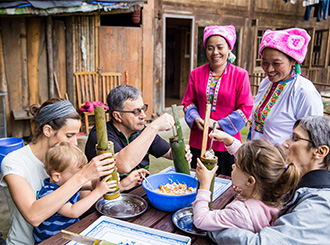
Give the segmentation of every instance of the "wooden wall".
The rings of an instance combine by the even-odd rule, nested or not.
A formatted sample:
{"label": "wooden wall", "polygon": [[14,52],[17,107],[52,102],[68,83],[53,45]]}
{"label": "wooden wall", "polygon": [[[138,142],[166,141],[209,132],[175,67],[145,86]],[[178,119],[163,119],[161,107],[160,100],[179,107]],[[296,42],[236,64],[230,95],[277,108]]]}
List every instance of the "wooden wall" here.
{"label": "wooden wall", "polygon": [[[194,16],[195,20],[195,24],[194,29],[195,33],[194,40],[194,69],[197,65],[197,54],[198,28],[210,25],[234,25],[236,29],[240,31],[239,42],[236,44],[238,48],[238,66],[242,67],[248,70],[249,74],[253,74],[262,72],[261,66],[256,66],[257,44],[257,32],[261,29],[282,29],[294,27],[298,27],[313,31],[323,29],[328,30],[330,26],[329,19],[317,22],[312,9],[310,21],[304,21],[304,15],[306,8],[302,6],[302,1],[296,1],[295,5],[279,0],[194,0],[189,1],[181,0],[155,0],[155,58],[154,79],[156,88],[155,93],[154,105],[157,112],[161,113],[162,97],[164,84],[162,71],[163,67],[162,61],[164,35],[162,17],[164,14],[169,15]],[[329,54],[330,50],[329,43],[326,47],[322,46],[325,56],[325,67],[314,68],[309,65],[305,65],[303,71],[315,82],[319,82],[328,83],[329,79],[328,73]],[[309,48],[309,52],[312,52],[311,47],[313,39]],[[328,42],[330,43],[330,38],[327,37]]]}
{"label": "wooden wall", "polygon": [[95,71],[97,67],[97,47],[96,26],[99,16],[71,16],[67,17],[0,17],[0,92],[7,92],[6,101],[7,132],[8,136],[21,137],[27,137],[31,135],[31,127],[30,122],[31,116],[28,112],[29,106],[35,103],[41,103],[52,97],[60,97],[65,98],[68,96],[72,103],[76,104],[75,91],[73,80],[73,73],[81,71]]}

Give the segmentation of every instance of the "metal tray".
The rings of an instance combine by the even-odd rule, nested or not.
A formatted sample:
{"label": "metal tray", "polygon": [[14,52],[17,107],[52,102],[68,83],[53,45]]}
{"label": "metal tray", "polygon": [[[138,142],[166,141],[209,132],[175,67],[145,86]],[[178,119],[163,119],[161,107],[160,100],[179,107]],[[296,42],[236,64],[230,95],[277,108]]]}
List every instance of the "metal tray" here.
{"label": "metal tray", "polygon": [[207,232],[203,230],[198,229],[193,225],[192,212],[192,207],[187,207],[177,211],[173,214],[172,219],[173,223],[181,230],[190,234],[202,236],[206,236],[207,234]]}
{"label": "metal tray", "polygon": [[131,218],[137,216],[141,214],[147,209],[148,205],[145,199],[142,198],[138,196],[130,194],[119,194],[121,195],[117,198],[113,200],[109,200],[101,199],[96,203],[96,208],[101,214],[106,215],[111,217],[124,219]]}

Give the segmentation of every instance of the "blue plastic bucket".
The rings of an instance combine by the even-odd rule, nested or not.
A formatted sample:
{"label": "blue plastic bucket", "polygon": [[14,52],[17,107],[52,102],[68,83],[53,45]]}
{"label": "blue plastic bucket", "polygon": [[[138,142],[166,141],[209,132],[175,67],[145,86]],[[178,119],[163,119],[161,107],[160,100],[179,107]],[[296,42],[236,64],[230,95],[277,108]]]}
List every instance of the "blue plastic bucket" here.
{"label": "blue plastic bucket", "polygon": [[0,138],[0,173],[1,171],[1,163],[3,159],[7,154],[24,146],[24,140],[20,138],[14,137],[8,137],[6,138]]}

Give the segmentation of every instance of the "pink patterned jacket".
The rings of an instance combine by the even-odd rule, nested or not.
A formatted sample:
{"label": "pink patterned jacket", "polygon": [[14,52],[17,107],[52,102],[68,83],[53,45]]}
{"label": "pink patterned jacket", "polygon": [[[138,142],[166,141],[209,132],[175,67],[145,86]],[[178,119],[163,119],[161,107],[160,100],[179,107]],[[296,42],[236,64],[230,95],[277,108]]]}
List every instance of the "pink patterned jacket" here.
{"label": "pink patterned jacket", "polygon": [[[236,138],[236,139],[241,140],[240,130],[244,127],[252,112],[253,104],[253,98],[251,92],[249,79],[247,71],[241,68],[228,63],[226,68],[222,75],[215,110],[211,110],[211,114],[210,117],[218,122],[223,130]],[[191,130],[189,145],[197,149],[201,149],[203,132],[199,130],[194,121],[195,117],[200,117],[204,120],[207,101],[207,87],[210,71],[210,67],[208,63],[195,69],[191,72],[190,77],[182,103],[184,107],[186,121]],[[213,149],[217,151],[227,151],[223,142],[219,142],[215,141],[213,144]],[[208,142],[209,147],[210,142]]]}

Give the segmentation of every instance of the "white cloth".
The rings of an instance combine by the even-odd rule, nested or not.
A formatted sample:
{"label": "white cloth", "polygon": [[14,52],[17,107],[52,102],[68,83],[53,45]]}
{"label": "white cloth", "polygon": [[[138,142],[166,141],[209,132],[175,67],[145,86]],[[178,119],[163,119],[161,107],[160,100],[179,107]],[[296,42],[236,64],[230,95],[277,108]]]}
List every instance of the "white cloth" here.
{"label": "white cloth", "polygon": [[284,90],[280,95],[275,104],[272,108],[264,122],[264,134],[254,131],[255,124],[254,117],[254,113],[257,107],[271,83],[267,76],[260,84],[258,93],[255,98],[253,109],[252,118],[251,139],[267,139],[274,145],[283,143],[288,138],[289,138],[293,130],[293,126],[296,120],[306,116],[317,115],[323,115],[323,105],[321,96],[311,81],[299,75],[298,74],[297,79],[288,82]]}
{"label": "white cloth", "polygon": [[318,4],[319,2],[319,0],[304,0],[302,4],[304,8],[305,7],[311,5]]}
{"label": "white cloth", "polygon": [[43,185],[43,180],[48,177],[48,176],[44,168],[44,164],[38,159],[33,154],[29,145],[12,152],[7,155],[3,160],[1,167],[1,171],[3,176],[0,183],[4,188],[10,213],[11,222],[11,226],[9,232],[7,236],[7,244],[34,244],[35,242],[32,235],[33,226],[28,223],[21,214],[17,207],[13,201],[6,183],[3,178],[5,176],[9,174],[13,174],[18,175],[26,179],[35,193],[40,190]]}

